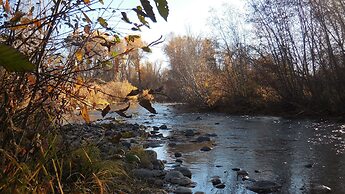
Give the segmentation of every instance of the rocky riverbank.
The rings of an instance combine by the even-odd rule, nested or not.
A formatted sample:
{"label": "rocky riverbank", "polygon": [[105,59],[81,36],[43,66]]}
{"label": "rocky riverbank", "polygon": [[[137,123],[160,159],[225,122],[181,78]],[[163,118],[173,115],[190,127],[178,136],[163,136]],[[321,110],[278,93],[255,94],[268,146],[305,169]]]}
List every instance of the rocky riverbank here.
{"label": "rocky riverbank", "polygon": [[[92,147],[98,149],[101,160],[111,160],[121,163],[125,172],[136,182],[136,188],[121,189],[117,191],[123,193],[131,193],[140,191],[140,193],[170,193],[183,194],[192,193],[191,188],[198,184],[192,181],[192,174],[190,170],[182,165],[183,161],[181,158],[182,154],[177,152],[171,157],[176,159],[175,163],[166,167],[166,161],[157,158],[157,153],[149,148],[159,147],[165,144],[172,147],[185,146],[188,144],[194,144],[202,151],[210,151],[215,143],[210,139],[217,134],[203,134],[197,130],[175,131],[165,125],[157,126],[147,126],[136,124],[121,123],[114,121],[105,122],[101,122],[96,124],[87,125],[83,124],[73,124],[65,125],[62,129],[62,137],[65,149],[72,150],[77,150],[81,148]],[[161,132],[169,130],[171,135],[165,137]]]}

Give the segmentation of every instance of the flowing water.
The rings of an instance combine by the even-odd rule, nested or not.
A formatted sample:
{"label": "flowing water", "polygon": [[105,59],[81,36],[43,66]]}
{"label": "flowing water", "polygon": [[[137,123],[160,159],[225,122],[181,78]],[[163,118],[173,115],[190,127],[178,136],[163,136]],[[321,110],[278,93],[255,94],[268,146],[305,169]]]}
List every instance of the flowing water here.
{"label": "flowing water", "polygon": [[[219,136],[213,138],[217,144],[210,152],[202,152],[197,149],[184,147],[171,148],[166,145],[155,149],[158,153],[158,158],[170,162],[175,160],[173,154],[178,151],[182,153],[183,166],[188,167],[193,173],[192,180],[197,183],[193,191],[203,191],[207,193],[223,193],[227,194],[234,193],[254,193],[246,189],[246,181],[236,180],[236,173],[231,168],[240,168],[248,171],[251,178],[258,180],[270,180],[283,185],[281,193],[309,193],[304,188],[313,183],[324,185],[332,188],[333,193],[345,193],[345,124],[328,121],[305,119],[288,119],[280,117],[262,116],[235,116],[219,113],[202,113],[184,112],[169,104],[153,104],[159,114],[154,116],[141,108],[132,108],[133,118],[128,120],[129,122],[155,126],[165,124],[172,130],[198,129],[208,133],[215,133]],[[209,180],[214,176],[219,176],[227,186],[223,189],[215,189]],[[164,131],[164,136],[169,135],[169,131]],[[306,168],[307,164],[313,164],[311,168]]]}

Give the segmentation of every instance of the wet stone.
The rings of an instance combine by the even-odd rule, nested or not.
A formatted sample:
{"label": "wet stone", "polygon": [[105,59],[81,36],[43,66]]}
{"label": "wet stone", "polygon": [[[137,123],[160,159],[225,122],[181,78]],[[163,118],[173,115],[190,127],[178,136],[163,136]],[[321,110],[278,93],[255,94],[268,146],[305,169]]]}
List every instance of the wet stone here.
{"label": "wet stone", "polygon": [[252,191],[258,193],[265,193],[276,192],[280,190],[281,187],[282,186],[274,182],[265,180],[260,180],[262,181],[258,181],[251,183],[253,184],[249,186],[246,188]]}
{"label": "wet stone", "polygon": [[204,151],[209,151],[213,149],[207,146],[205,146],[203,147],[199,150]]}
{"label": "wet stone", "polygon": [[190,129],[189,129],[185,131],[184,134],[185,136],[190,137],[195,135],[194,130]]}
{"label": "wet stone", "polygon": [[183,164],[182,163],[184,162],[180,159],[176,159],[175,162]]}
{"label": "wet stone", "polygon": [[189,178],[193,177],[192,176],[192,172],[186,167],[178,167],[174,168],[175,171],[179,171],[180,172],[185,176]]}
{"label": "wet stone", "polygon": [[182,157],[182,154],[179,152],[177,152],[173,154],[175,155],[173,156],[178,157]]}
{"label": "wet stone", "polygon": [[217,176],[215,178],[214,176],[211,180],[211,181],[214,186],[220,184],[221,182],[220,178]]}
{"label": "wet stone", "polygon": [[216,188],[221,189],[225,188],[225,184],[224,183],[220,183],[220,184],[215,185]]}
{"label": "wet stone", "polygon": [[186,187],[178,187],[174,190],[174,194],[192,194],[193,193],[191,189]]}
{"label": "wet stone", "polygon": [[219,136],[215,133],[208,133],[207,136],[210,137],[216,137]]}
{"label": "wet stone", "polygon": [[201,136],[197,138],[196,141],[199,142],[205,142],[210,141],[210,137],[205,136]]}
{"label": "wet stone", "polygon": [[167,145],[170,147],[172,147],[177,146],[175,145],[177,144],[172,142]]}
{"label": "wet stone", "polygon": [[161,129],[168,129],[167,125],[164,124],[159,127]]}

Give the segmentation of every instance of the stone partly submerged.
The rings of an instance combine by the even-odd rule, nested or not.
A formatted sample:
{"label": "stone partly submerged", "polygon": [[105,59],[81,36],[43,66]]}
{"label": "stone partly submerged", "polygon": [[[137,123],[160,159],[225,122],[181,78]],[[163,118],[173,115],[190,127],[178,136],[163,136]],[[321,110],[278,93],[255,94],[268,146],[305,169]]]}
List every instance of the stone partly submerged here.
{"label": "stone partly submerged", "polygon": [[265,180],[259,180],[261,181],[256,181],[252,183],[250,184],[252,185],[247,186],[247,189],[257,193],[267,193],[276,192],[280,190],[282,186],[274,182]]}

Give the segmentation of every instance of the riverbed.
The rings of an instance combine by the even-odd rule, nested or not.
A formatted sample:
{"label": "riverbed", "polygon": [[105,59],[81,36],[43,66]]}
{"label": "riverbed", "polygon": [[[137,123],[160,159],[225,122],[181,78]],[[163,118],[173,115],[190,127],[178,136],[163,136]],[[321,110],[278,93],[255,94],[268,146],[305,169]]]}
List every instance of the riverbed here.
{"label": "riverbed", "polygon": [[[192,179],[196,184],[192,191],[202,191],[208,194],[215,193],[222,193],[226,194],[235,193],[247,194],[254,193],[245,188],[249,181],[238,180],[234,168],[240,168],[248,171],[250,179],[261,180],[269,180],[282,185],[281,193],[309,193],[308,188],[312,185],[324,185],[330,187],[333,193],[345,193],[345,124],[321,119],[290,119],[281,117],[265,116],[233,116],[221,113],[202,113],[185,111],[175,104],[161,104],[157,103],[153,105],[159,114],[153,115],[142,108],[134,106],[127,112],[134,117],[125,120],[129,122],[152,126],[168,125],[168,130],[161,130],[164,136],[169,136],[173,131],[180,130],[194,129],[206,133],[215,133],[213,150],[206,152],[202,152],[199,147],[190,145],[186,147],[170,147],[165,144],[161,147],[153,148],[158,154],[158,158],[168,161],[168,166],[173,165],[175,160],[174,153],[178,152],[182,153],[182,166],[188,167],[192,172]],[[213,176],[219,176],[225,184],[225,189],[216,189],[210,181]],[[106,117],[121,118],[115,114],[111,114]],[[97,119],[98,115],[94,114],[91,119]]]}

